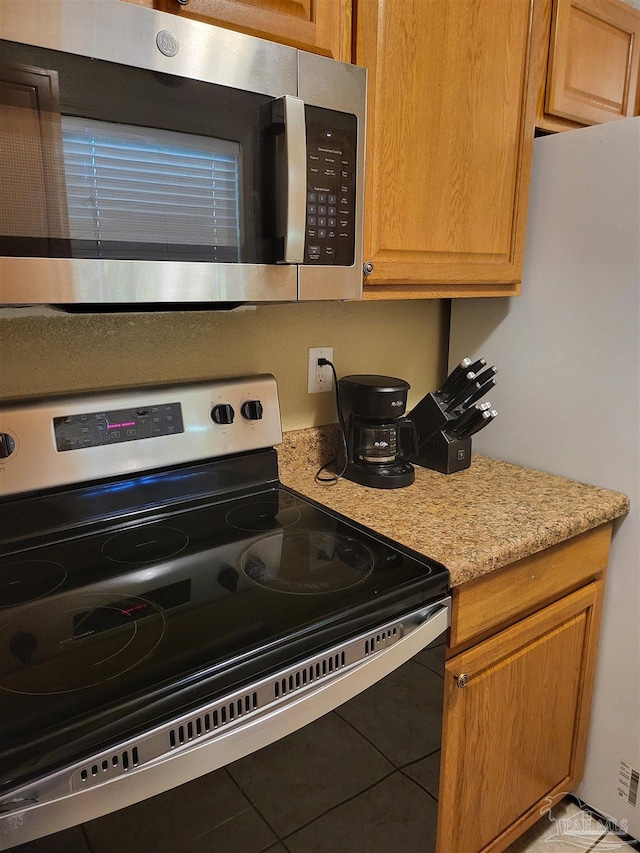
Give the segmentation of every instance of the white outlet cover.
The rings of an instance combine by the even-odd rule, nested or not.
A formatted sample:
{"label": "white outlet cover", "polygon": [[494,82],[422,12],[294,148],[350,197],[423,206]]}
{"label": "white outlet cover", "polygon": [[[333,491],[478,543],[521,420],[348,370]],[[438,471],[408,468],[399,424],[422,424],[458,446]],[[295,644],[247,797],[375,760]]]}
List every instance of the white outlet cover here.
{"label": "white outlet cover", "polygon": [[310,347],[308,351],[308,394],[327,392],[333,390],[333,374],[330,366],[319,367],[317,364],[318,358],[324,358],[333,363],[333,347]]}

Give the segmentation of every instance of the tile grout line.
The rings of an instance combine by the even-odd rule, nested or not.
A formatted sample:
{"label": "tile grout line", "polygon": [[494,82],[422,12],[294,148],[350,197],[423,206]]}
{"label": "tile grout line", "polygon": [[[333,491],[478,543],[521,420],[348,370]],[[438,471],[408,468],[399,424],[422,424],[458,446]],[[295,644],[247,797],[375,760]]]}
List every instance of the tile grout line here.
{"label": "tile grout line", "polygon": [[361,737],[382,755],[395,769],[398,772],[411,783],[415,784],[437,803],[438,799],[419,782],[405,773],[405,769],[433,755],[437,752],[441,750],[441,745],[433,750],[418,758],[400,765],[396,764],[371,741],[350,722],[340,715],[339,709],[334,709],[334,713],[357,733]]}
{"label": "tile grout line", "polygon": [[80,826],[82,834],[88,853],[93,853],[93,849],[90,842],[89,836],[84,823],[83,822]]}
{"label": "tile grout line", "polygon": [[595,842],[586,852],[587,853],[592,853],[599,844],[607,834],[607,833],[606,829],[602,834]]}
{"label": "tile grout line", "polygon": [[235,779],[229,770],[227,765],[220,769],[223,769],[233,785],[237,788],[244,797],[249,805],[271,831],[275,835],[276,841],[271,841],[269,845],[256,853],[265,853],[275,844],[279,842],[284,844],[284,842],[280,835],[265,816],[251,799],[241,786]]}
{"label": "tile grout line", "polygon": [[284,844],[288,838],[290,839],[299,832],[307,828],[320,819],[346,804],[351,802],[391,777],[396,773],[400,772],[396,767],[392,771],[365,788],[342,801],[330,807],[309,821],[289,833],[281,840]]}
{"label": "tile grout line", "polygon": [[[414,779],[404,772],[404,768],[399,768],[398,771],[402,776],[410,782],[416,785],[425,793],[438,805],[438,800],[429,790],[424,787],[421,783]],[[409,766],[408,764],[404,767]]]}

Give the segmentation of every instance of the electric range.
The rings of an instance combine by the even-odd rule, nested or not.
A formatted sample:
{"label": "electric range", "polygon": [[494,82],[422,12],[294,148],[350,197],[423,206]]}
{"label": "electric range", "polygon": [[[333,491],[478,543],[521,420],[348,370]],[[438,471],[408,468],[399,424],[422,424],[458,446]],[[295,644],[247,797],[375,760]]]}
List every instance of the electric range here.
{"label": "electric range", "polygon": [[442,566],[286,488],[279,482],[276,446],[282,439],[276,383],[272,376],[262,376],[42,400],[6,406],[0,414],[0,674],[2,749],[0,756],[0,850],[138,802],[229,763],[305,725],[375,683],[441,635],[449,624],[448,572]]}

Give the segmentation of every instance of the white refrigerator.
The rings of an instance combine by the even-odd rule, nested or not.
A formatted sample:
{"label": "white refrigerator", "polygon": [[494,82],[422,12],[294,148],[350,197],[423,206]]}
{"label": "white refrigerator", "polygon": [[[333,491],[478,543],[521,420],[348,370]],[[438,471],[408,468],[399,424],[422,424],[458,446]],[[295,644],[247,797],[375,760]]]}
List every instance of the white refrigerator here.
{"label": "white refrigerator", "polygon": [[522,294],[516,298],[452,300],[450,368],[464,357],[483,357],[500,369],[489,398],[499,414],[492,424],[472,438],[472,450],[627,494],[631,500],[631,513],[615,525],[608,572],[585,776],[575,794],[640,839],[640,795],[633,793],[640,762],[640,118],[633,118],[535,139]]}

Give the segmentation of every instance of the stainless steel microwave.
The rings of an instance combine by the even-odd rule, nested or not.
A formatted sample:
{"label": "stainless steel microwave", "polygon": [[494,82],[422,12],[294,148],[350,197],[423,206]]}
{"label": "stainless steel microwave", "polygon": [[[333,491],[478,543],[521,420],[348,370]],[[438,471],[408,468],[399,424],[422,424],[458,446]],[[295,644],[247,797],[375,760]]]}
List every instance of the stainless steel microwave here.
{"label": "stainless steel microwave", "polygon": [[20,0],[0,8],[0,304],[164,304],[343,299],[361,297],[366,70],[290,47],[116,0]]}

